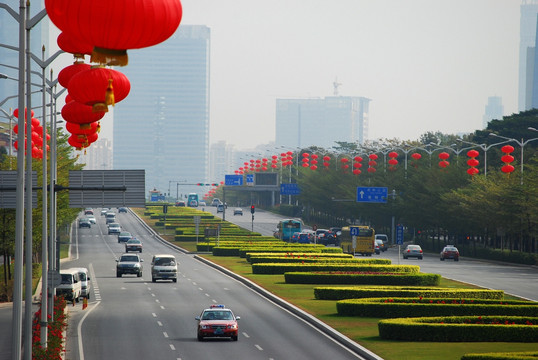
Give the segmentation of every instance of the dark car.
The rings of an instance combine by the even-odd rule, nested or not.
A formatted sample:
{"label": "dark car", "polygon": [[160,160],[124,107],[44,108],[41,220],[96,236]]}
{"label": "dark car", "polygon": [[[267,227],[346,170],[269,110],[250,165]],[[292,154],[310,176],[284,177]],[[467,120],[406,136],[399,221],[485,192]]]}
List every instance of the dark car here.
{"label": "dark car", "polygon": [[122,207],[118,208],[118,213],[127,213],[127,208],[125,207]]}
{"label": "dark car", "polygon": [[327,245],[332,244],[336,245],[337,243],[337,239],[335,235],[331,230],[323,229],[319,229],[315,231],[318,239],[318,243],[321,244]]}
{"label": "dark car", "polygon": [[375,241],[375,242],[379,247],[380,251],[383,252],[387,250],[387,246],[385,242],[381,239],[376,238]]}
{"label": "dark car", "polygon": [[407,245],[407,246],[402,253],[403,259],[407,259],[411,257],[415,257],[422,261],[423,257],[423,251],[419,245]]}
{"label": "dark car", "polygon": [[140,258],[139,254],[134,254],[128,253],[123,255],[117,260],[116,276],[121,278],[123,274],[136,274],[138,278],[142,276],[143,267],[142,265],[143,259]]}
{"label": "dark car", "polygon": [[185,201],[179,200],[180,201],[176,201],[175,206],[180,207],[185,207],[186,205]]}
{"label": "dark car", "polygon": [[81,228],[85,228],[83,227],[90,228],[91,228],[91,223],[89,219],[87,218],[80,218],[78,224],[80,229]]}
{"label": "dark car", "polygon": [[126,242],[132,238],[132,236],[130,232],[125,231],[121,231],[118,235],[118,243]]}
{"label": "dark car", "polygon": [[200,341],[207,337],[229,337],[234,341],[238,341],[238,325],[237,321],[241,319],[238,315],[237,318],[230,309],[228,309],[223,305],[211,305],[210,308],[204,309],[200,315],[194,318],[198,321],[197,332],[197,339]]}
{"label": "dark car", "polygon": [[452,259],[455,261],[459,261],[459,253],[458,249],[454,246],[450,245],[446,245],[443,249],[440,254],[440,260],[443,261],[446,259]]}

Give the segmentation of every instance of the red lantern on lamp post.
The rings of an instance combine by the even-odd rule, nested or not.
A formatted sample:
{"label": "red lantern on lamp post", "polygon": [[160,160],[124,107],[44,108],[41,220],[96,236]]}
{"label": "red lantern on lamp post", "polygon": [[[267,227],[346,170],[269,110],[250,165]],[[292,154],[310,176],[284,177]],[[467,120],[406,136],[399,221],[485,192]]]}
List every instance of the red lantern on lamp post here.
{"label": "red lantern on lamp post", "polygon": [[470,150],[467,152],[467,156],[471,158],[467,161],[467,163],[470,167],[467,171],[467,173],[473,177],[477,174],[479,173],[479,171],[476,167],[479,165],[479,161],[475,159],[478,157],[479,153],[477,150]]}
{"label": "red lantern on lamp post", "polygon": [[509,145],[506,145],[501,148],[501,151],[506,154],[505,155],[501,157],[501,161],[505,164],[501,169],[502,172],[507,174],[508,177],[515,169],[510,163],[514,161],[514,157],[509,154],[514,151],[514,147]]}

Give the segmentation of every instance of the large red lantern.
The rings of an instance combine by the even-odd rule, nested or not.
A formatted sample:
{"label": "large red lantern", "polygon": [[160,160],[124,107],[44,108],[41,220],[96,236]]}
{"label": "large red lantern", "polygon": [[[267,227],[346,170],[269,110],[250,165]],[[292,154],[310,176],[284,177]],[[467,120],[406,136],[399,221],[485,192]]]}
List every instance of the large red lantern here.
{"label": "large red lantern", "polygon": [[84,126],[78,123],[66,122],[66,130],[72,134],[81,135],[87,135],[95,133],[99,131],[100,127],[98,123],[99,122],[93,122],[88,124],[88,126]]}
{"label": "large red lantern", "polygon": [[95,112],[92,110],[92,106],[89,106],[76,101],[71,101],[62,107],[61,114],[63,119],[69,122],[80,124],[86,124],[98,121],[98,120],[102,119],[105,113],[104,111]]}
{"label": "large red lantern", "polygon": [[501,168],[501,171],[505,173],[509,176],[514,170],[514,165],[513,167],[510,163],[514,161],[514,157],[509,154],[514,151],[514,147],[513,147],[509,145],[506,145],[501,148],[501,151],[506,154],[505,155],[501,157],[501,161],[506,164]]}
{"label": "large red lantern", "polygon": [[46,9],[50,19],[59,29],[84,42],[91,44],[95,47],[92,56],[92,62],[104,63],[111,65],[126,65],[128,61],[126,50],[152,46],[164,41],[174,34],[180,23],[182,16],[182,7],[179,0],[146,0],[142,1],[118,0],[111,2],[107,0],[78,1],[68,0],[45,0]]}
{"label": "large red lantern", "polygon": [[506,145],[502,147],[501,150],[504,153],[510,153],[514,151],[514,147],[510,145]]}
{"label": "large red lantern", "polygon": [[94,111],[108,111],[107,105],[112,105],[124,99],[130,93],[130,83],[126,76],[120,72],[112,69],[100,67],[95,67],[77,74],[72,77],[68,88],[69,93],[73,99],[86,105],[91,105]]}
{"label": "large red lantern", "polygon": [[73,54],[75,58],[84,58],[84,55],[91,55],[93,50],[93,45],[85,43],[79,39],[76,39],[64,32],[61,32],[57,39],[57,43],[60,48],[65,52]]}
{"label": "large red lantern", "polygon": [[422,156],[420,153],[413,153],[412,155],[411,153],[411,157],[415,160],[420,160]]}
{"label": "large red lantern", "polygon": [[446,152],[442,152],[438,155],[439,157],[439,159],[444,160],[445,160],[445,161],[449,159],[450,155]]}
{"label": "large red lantern", "polygon": [[69,81],[70,81],[72,77],[80,72],[91,69],[91,65],[83,63],[84,62],[75,62],[74,64],[66,67],[59,72],[58,77],[58,81],[64,88],[68,88]]}
{"label": "large red lantern", "polygon": [[468,174],[474,177],[477,173],[478,175],[479,171],[476,167],[479,165],[479,161],[475,159],[479,154],[480,153],[476,150],[470,150],[466,153],[470,158],[467,162],[467,163],[470,167],[467,171]]}

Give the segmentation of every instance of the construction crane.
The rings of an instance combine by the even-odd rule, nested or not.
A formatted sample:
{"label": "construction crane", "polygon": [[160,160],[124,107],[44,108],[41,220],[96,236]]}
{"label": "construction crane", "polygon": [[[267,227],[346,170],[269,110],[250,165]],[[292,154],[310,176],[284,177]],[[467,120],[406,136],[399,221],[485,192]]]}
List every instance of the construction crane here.
{"label": "construction crane", "polygon": [[336,76],[334,83],[333,81],[334,92],[334,96],[338,96],[339,95],[338,91],[338,87],[343,84],[339,83],[337,78]]}

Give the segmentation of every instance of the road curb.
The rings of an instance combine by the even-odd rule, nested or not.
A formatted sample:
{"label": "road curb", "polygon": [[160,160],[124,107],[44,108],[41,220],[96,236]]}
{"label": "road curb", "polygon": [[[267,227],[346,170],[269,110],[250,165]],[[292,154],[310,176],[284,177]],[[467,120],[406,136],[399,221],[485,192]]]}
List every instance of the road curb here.
{"label": "road curb", "polygon": [[[290,303],[269,292],[263,288],[249,280],[213,262],[198,255],[194,254],[194,259],[214,268],[240,282],[251,289],[292,313],[328,336],[350,350],[368,360],[382,360],[384,359],[375,354],[316,318]],[[189,254],[189,252],[175,245],[170,243],[163,239],[136,214],[132,212],[146,229],[153,233],[155,238],[166,245],[185,254]]]}

